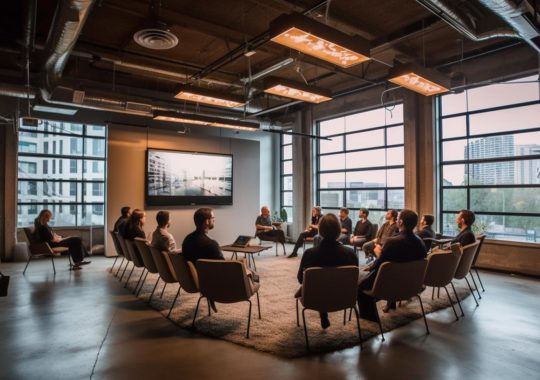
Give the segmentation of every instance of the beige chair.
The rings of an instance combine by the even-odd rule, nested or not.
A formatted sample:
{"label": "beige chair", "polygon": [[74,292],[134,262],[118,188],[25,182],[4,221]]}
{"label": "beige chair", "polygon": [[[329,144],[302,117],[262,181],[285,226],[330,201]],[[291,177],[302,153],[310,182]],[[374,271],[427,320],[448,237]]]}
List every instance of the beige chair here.
{"label": "beige chair", "polygon": [[206,297],[209,302],[229,303],[233,303],[245,301],[249,302],[248,320],[246,338],[249,338],[252,304],[250,298],[255,294],[257,297],[257,302],[259,319],[261,319],[260,307],[260,303],[258,291],[260,286],[258,283],[252,283],[247,276],[245,264],[243,261],[214,260],[199,259],[196,264],[197,273],[199,278],[199,283],[201,295],[198,300],[192,323],[192,329],[195,325],[195,322],[201,299]]}
{"label": "beige chair", "polygon": [[[56,247],[52,248],[47,242],[39,242],[36,238],[34,234],[34,228],[30,227],[25,227],[27,228],[23,228],[29,244],[29,253],[27,263],[23,271],[23,275],[24,275],[31,260],[42,258],[51,258],[54,273],[56,274],[56,271],[54,261],[54,256],[61,256],[61,254],[68,251],[68,247]],[[70,264],[71,268],[71,257],[69,255]]]}
{"label": "beige chair", "polygon": [[360,345],[362,345],[362,338],[359,320],[359,313],[356,306],[357,300],[359,269],[357,266],[343,266],[339,267],[314,267],[306,269],[303,276],[303,282],[299,296],[296,301],[296,309],[297,325],[299,325],[299,302],[303,304],[302,315],[307,350],[310,349],[306,322],[305,317],[305,309],[314,310],[320,312],[333,312],[342,310],[346,313],[346,309],[354,309],[356,315],[358,332],[360,341]]}
{"label": "beige chair", "polygon": [[157,269],[159,274],[159,276],[157,280],[148,302],[150,302],[160,279],[164,282],[164,284],[160,297],[161,299],[167,284],[172,283],[179,283],[172,271],[167,259],[167,252],[162,252],[150,245],[150,250]]}
{"label": "beige chair", "polygon": [[169,252],[168,255],[169,260],[176,278],[177,278],[180,286],[179,287],[168,314],[167,318],[169,317],[172,311],[176,301],[180,294],[181,289],[188,293],[199,293],[199,284],[197,272],[194,264],[190,261],[186,261],[181,254],[173,253]]}
{"label": "beige chair", "polygon": [[117,238],[126,259],[126,264],[123,271],[121,277],[120,275],[119,281],[121,282],[128,267],[130,262],[133,263],[130,252],[127,247],[126,242],[122,235],[118,233],[116,233]]}
{"label": "beige chair", "polygon": [[[413,297],[417,297],[420,303],[421,309],[425,324],[427,334],[430,334],[421,298],[419,294],[423,291],[424,276],[426,271],[427,263],[426,259],[407,262],[385,262],[380,266],[375,279],[373,287],[371,290],[364,291],[364,293],[378,300],[385,300],[389,302],[395,302],[409,299]],[[377,311],[377,319],[379,324],[382,340],[384,340],[382,324]]]}
{"label": "beige chair", "polygon": [[[477,249],[480,243],[479,241],[462,247],[462,255],[454,276],[454,279],[458,280],[465,279],[477,306],[479,305],[473,290],[466,276],[469,274],[472,276],[471,269],[472,263],[476,254]],[[453,282],[451,282],[453,289],[463,316],[465,315],[458,295]]]}
{"label": "beige chair", "polygon": [[[485,234],[481,234],[477,236],[477,240],[479,243],[479,245],[476,251],[476,253],[472,263],[471,269],[473,269],[477,276],[478,280],[483,292],[485,292],[485,290],[481,279],[478,270],[476,266],[476,262],[480,253],[483,244],[486,237],[486,235]],[[481,298],[480,292],[479,294],[479,298]],[[474,275],[473,278],[474,280]]]}
{"label": "beige chair", "polygon": [[158,274],[158,270],[153,258],[148,242],[144,239],[140,238],[135,238],[134,241],[135,245],[138,249],[146,270],[146,273],[141,284],[137,293],[137,297],[143,288],[148,275],[147,273]]}
{"label": "beige chair", "polygon": [[461,257],[460,243],[456,244],[452,244],[451,251],[447,252],[434,253],[430,255],[429,254],[427,267],[424,280],[424,285],[436,288],[444,288],[447,294],[448,299],[456,317],[456,321],[459,320],[457,313],[453,304],[453,301],[447,288],[453,279]]}
{"label": "beige chair", "polygon": [[109,232],[113,242],[117,255],[113,264],[110,270],[110,273],[112,273],[114,266],[116,263],[119,257],[123,257],[120,263],[119,268],[115,276],[117,276],[120,269],[125,259],[124,253],[122,250],[122,246],[121,248],[120,243],[118,240],[117,233],[113,232],[115,231],[110,230]]}
{"label": "beige chair", "polygon": [[124,286],[127,287],[132,274],[135,268],[143,268],[140,276],[134,291],[135,292],[145,271],[144,263],[142,259],[138,249],[135,245],[134,241],[129,239],[124,239],[127,248],[130,256],[132,257],[133,266]]}

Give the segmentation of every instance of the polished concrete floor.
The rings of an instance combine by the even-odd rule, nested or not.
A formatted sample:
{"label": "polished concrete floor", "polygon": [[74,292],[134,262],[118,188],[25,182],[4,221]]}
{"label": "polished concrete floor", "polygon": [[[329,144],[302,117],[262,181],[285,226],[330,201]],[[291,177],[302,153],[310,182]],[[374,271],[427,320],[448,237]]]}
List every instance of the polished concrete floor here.
{"label": "polished concrete floor", "polygon": [[387,334],[385,343],[376,338],[368,341],[362,350],[357,347],[333,353],[290,360],[255,351],[222,341],[201,336],[180,329],[130,293],[107,271],[114,259],[94,256],[92,264],[80,271],[68,272],[66,259],[57,260],[57,274],[53,275],[49,261],[33,261],[24,277],[21,263],[0,264],[0,270],[11,275],[9,297],[0,299],[0,379],[223,379],[424,379],[534,379],[540,372],[540,280],[487,272],[482,273],[486,289],[478,309],[470,296],[463,304],[467,316],[455,323],[451,310],[444,310],[428,315],[432,334],[427,337],[421,320]]}

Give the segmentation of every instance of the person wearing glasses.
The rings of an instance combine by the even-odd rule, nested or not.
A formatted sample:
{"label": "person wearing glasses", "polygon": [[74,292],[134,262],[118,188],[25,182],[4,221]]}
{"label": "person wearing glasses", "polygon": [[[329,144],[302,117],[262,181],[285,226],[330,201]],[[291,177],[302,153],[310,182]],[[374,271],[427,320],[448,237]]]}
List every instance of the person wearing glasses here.
{"label": "person wearing glasses", "polygon": [[208,232],[214,228],[215,218],[213,210],[210,208],[199,208],[194,214],[194,221],[196,228],[194,231],[186,236],[182,244],[182,254],[185,259],[194,263],[199,259],[215,259],[224,260],[219,244],[208,236]]}

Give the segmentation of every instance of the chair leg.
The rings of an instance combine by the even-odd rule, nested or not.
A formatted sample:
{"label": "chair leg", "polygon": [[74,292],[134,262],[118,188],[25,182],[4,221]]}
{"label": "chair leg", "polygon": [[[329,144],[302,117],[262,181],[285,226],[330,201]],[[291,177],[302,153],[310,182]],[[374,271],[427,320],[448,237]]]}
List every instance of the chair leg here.
{"label": "chair leg", "polygon": [[346,321],[347,309],[342,310],[344,311],[343,318],[343,325],[346,325]]}
{"label": "chair leg", "polygon": [[297,327],[299,327],[300,326],[299,321],[299,298],[296,298],[296,317]]}
{"label": "chair leg", "polygon": [[247,330],[246,334],[246,338],[249,338],[250,326],[251,318],[251,314],[252,304],[250,300],[248,298],[247,302],[249,303],[248,318]]}
{"label": "chair leg", "polygon": [[126,266],[125,266],[121,276],[119,280],[121,282],[128,267],[130,262],[131,261],[127,260]]}
{"label": "chair leg", "polygon": [[198,311],[201,299],[204,297],[201,295],[198,300],[195,311],[193,318],[192,324],[191,328],[193,329],[195,326],[195,321]]}
{"label": "chair leg", "polygon": [[259,295],[257,291],[256,295],[257,299],[258,313],[259,319],[261,319],[260,303]]}
{"label": "chair leg", "polygon": [[160,277],[158,277],[158,278],[151,294],[149,298],[148,302],[151,302],[151,300],[156,289],[160,279]]}
{"label": "chair leg", "polygon": [[143,288],[148,275],[149,271],[146,271],[146,273],[142,282],[141,286],[140,286],[138,291],[136,295],[138,297],[142,289]]}
{"label": "chair leg", "polygon": [[431,298],[433,301],[435,292],[435,287],[432,287],[432,294]]}
{"label": "chair leg", "polygon": [[377,322],[378,322],[382,339],[383,343],[385,341],[382,324],[380,319],[378,310],[375,304],[375,309],[377,318]]}
{"label": "chair leg", "polygon": [[286,249],[284,243],[281,243],[283,250],[283,255],[286,256]]}
{"label": "chair leg", "polygon": [[25,273],[29,264],[31,259],[31,255],[29,254],[26,265],[23,271],[23,275],[25,275]]}
{"label": "chair leg", "polygon": [[460,300],[454,285],[453,282],[450,282],[450,283],[452,287],[458,303],[459,307],[461,311],[461,315],[462,317],[465,316]]}
{"label": "chair leg", "polygon": [[207,304],[208,312],[208,316],[212,316],[211,315],[212,310],[211,309],[210,301],[207,297]]}
{"label": "chair leg", "polygon": [[485,290],[482,282],[478,271],[477,268],[474,268],[474,270],[476,274],[480,284],[483,292],[485,292]]}
{"label": "chair leg", "polygon": [[355,312],[357,322],[357,326],[360,342],[360,347],[362,350],[362,337],[360,325],[359,318],[359,312],[355,305],[354,308],[353,308]]}
{"label": "chair leg", "polygon": [[417,295],[417,296],[419,300],[422,312],[423,317],[425,324],[426,330],[426,334],[430,334],[429,328],[428,326],[426,317],[425,312],[423,307],[423,303],[421,299],[420,295]]}
{"label": "chair leg", "polygon": [[352,317],[352,308],[350,308],[349,311],[349,323],[351,321]]}
{"label": "chair leg", "polygon": [[160,299],[162,299],[165,289],[167,285],[167,283],[165,282],[161,293],[160,295]]}
{"label": "chair leg", "polygon": [[116,256],[115,261],[114,261],[112,266],[111,267],[109,272],[112,273],[114,266],[115,265],[117,261],[119,256]]}
{"label": "chair leg", "polygon": [[167,316],[167,318],[169,318],[172,311],[175,303],[180,294],[181,287],[180,284],[176,295],[171,305],[169,312]]}
{"label": "chair leg", "polygon": [[54,260],[54,256],[51,256],[51,260],[53,268],[53,273],[56,274],[56,272]]}
{"label": "chair leg", "polygon": [[452,300],[448,290],[446,286],[444,288],[447,294],[447,295],[449,302],[449,303],[452,308],[456,318],[456,321],[460,320],[459,319],[459,318],[456,311]]}
{"label": "chair leg", "polygon": [[134,287],[133,293],[135,294],[140,284],[144,274],[146,270],[147,269],[143,267],[143,271],[142,269],[141,274],[135,288]]}
{"label": "chair leg", "polygon": [[135,268],[135,265],[133,265],[132,269],[128,277],[124,286],[124,288],[126,288],[129,282],[131,276]]}
{"label": "chair leg", "polygon": [[478,299],[481,299],[482,298],[480,293],[479,290],[478,286],[475,280],[472,272],[470,271],[469,270],[469,275],[471,276],[475,289],[478,295]]}
{"label": "chair leg", "polygon": [[477,306],[478,308],[479,304],[477,300],[473,290],[466,276],[464,277],[468,286]]}
{"label": "chair leg", "polygon": [[121,262],[115,275],[115,277],[118,277],[118,275],[121,269],[123,264],[124,264],[125,258],[126,257],[123,257]]}
{"label": "chair leg", "polygon": [[302,313],[303,322],[304,330],[306,344],[306,348],[309,352],[310,350],[308,337],[307,326],[305,319],[305,308],[303,308]]}

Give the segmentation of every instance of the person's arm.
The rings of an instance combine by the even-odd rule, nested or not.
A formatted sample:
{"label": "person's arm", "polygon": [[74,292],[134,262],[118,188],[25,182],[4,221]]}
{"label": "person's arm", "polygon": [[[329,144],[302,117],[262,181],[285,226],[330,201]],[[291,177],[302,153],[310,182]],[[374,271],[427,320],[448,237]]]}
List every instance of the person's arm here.
{"label": "person's arm", "polygon": [[273,227],[271,226],[265,225],[263,224],[261,216],[258,216],[255,223],[257,232],[258,231],[269,231],[273,229]]}
{"label": "person's arm", "polygon": [[352,222],[350,218],[347,218],[344,222],[342,228],[341,227],[341,232],[344,234],[349,235],[351,234],[352,226]]}
{"label": "person's arm", "polygon": [[214,240],[212,240],[212,241],[208,248],[209,258],[212,259],[219,260],[223,260],[225,259],[221,250],[218,243]]}

